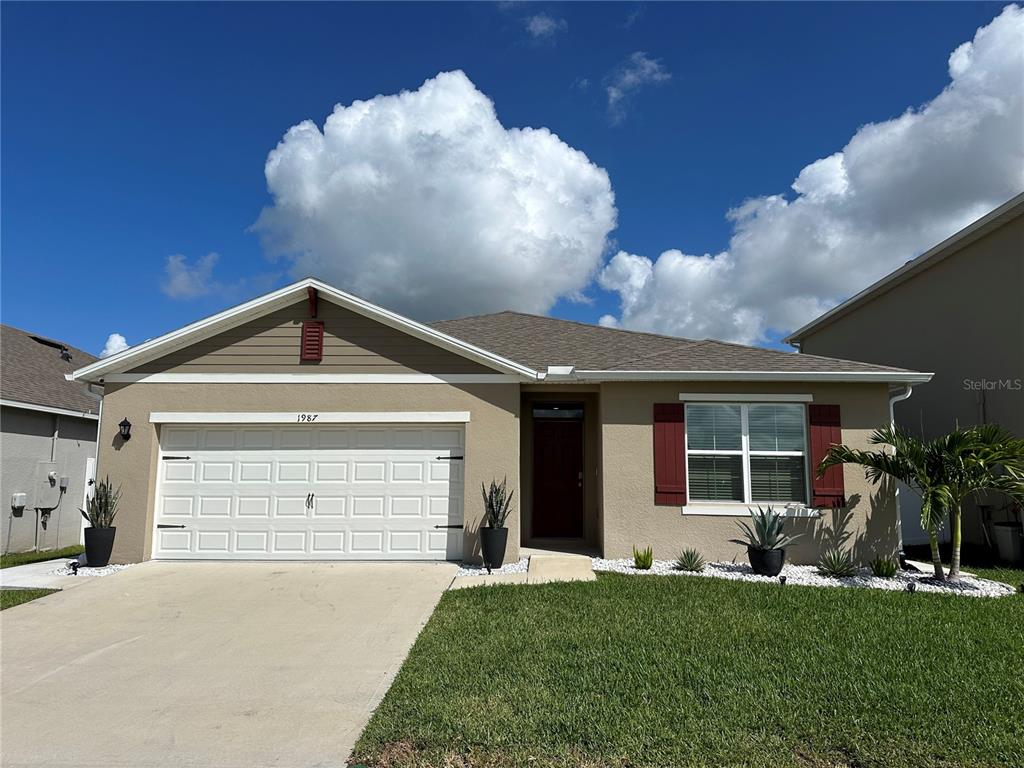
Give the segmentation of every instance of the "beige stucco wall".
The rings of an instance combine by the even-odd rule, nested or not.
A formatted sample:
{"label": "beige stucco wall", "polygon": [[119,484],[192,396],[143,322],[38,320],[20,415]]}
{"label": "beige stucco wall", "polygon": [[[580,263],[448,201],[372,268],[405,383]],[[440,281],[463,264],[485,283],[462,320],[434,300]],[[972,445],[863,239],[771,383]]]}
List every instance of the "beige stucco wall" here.
{"label": "beige stucco wall", "polygon": [[[519,419],[520,397],[518,384],[485,384],[458,386],[443,384],[190,384],[139,383],[127,385],[107,384],[99,443],[97,476],[109,475],[112,482],[123,487],[113,558],[113,562],[135,562],[150,558],[159,444],[158,427],[148,421],[152,411],[304,412],[317,411],[469,411],[472,417],[466,428],[465,493],[465,554],[478,560],[479,550],[475,533],[482,515],[481,483],[507,476],[510,487],[519,489]],[[519,519],[518,510],[510,517],[507,559],[518,559]],[[131,440],[126,443],[119,438],[117,424],[125,417],[133,424]]]}
{"label": "beige stucco wall", "polygon": [[[912,398],[895,406],[896,422],[910,433],[932,439],[957,427],[987,422],[1000,424],[1019,437],[1024,437],[1024,224],[1024,217],[1019,217],[863,305],[810,333],[800,343],[803,352],[897,366],[935,373],[931,382],[915,388]],[[970,512],[964,519],[965,540],[983,541],[978,515]]]}
{"label": "beige stucco wall", "polygon": [[[842,438],[847,445],[867,449],[870,432],[888,422],[888,397],[886,384],[845,385],[833,384],[783,385],[782,384],[696,383],[605,383],[601,388],[603,513],[604,556],[609,557],[630,557],[633,546],[652,546],[657,559],[674,559],[683,548],[696,547],[709,559],[746,561],[745,548],[727,541],[738,535],[736,520],[746,519],[746,507],[739,504],[737,517],[683,514],[680,507],[654,506],[653,470],[653,404],[679,402],[680,392],[748,393],[753,394],[790,393],[812,394],[815,402],[841,405]],[[789,561],[799,563],[815,562],[819,552],[845,533],[857,559],[863,563],[878,555],[894,555],[897,546],[896,509],[892,488],[871,486],[858,468],[847,466],[844,472],[845,491],[851,503],[848,509],[828,512],[818,519],[792,519],[787,525],[788,530],[805,534],[788,552]]]}

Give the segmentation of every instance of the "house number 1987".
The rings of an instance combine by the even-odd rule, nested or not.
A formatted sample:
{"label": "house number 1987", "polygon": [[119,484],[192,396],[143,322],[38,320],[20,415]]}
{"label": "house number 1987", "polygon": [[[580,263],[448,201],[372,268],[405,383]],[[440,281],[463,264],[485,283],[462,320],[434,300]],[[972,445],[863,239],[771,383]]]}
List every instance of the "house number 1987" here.
{"label": "house number 1987", "polygon": [[319,414],[312,413],[298,413],[297,416],[297,422],[312,422],[317,419]]}

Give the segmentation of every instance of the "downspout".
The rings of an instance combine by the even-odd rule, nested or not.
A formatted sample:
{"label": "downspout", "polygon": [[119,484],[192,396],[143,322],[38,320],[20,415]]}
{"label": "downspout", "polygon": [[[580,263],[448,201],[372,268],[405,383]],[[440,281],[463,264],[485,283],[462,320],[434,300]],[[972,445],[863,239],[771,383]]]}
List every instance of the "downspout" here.
{"label": "downspout", "polygon": [[[896,519],[896,527],[898,543],[898,559],[902,568],[905,563],[905,554],[903,545],[902,528],[902,517],[900,505],[900,497],[899,485],[898,482],[895,491],[896,510],[897,514]],[[895,429],[894,405],[898,402],[905,401],[911,397],[913,390],[913,386],[908,384],[903,386],[901,391],[897,394],[891,394],[889,398],[889,405],[890,427]]]}

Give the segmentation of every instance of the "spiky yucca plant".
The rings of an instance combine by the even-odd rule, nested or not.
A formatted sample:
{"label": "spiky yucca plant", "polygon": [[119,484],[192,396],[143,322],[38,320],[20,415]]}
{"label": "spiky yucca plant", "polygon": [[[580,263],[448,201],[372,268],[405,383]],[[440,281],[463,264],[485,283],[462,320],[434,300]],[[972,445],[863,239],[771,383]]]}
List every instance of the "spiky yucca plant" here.
{"label": "spiky yucca plant", "polygon": [[114,490],[108,477],[96,483],[93,496],[86,501],[86,510],[79,509],[82,515],[94,528],[112,528],[121,494],[121,486]]}
{"label": "spiky yucca plant", "polygon": [[898,564],[893,558],[875,558],[870,563],[870,567],[873,575],[882,578],[890,578],[894,577],[898,569]]}
{"label": "spiky yucca plant", "polygon": [[757,550],[772,550],[781,549],[787,546],[798,538],[799,534],[790,536],[783,533],[784,516],[780,513],[775,512],[770,505],[765,510],[758,506],[757,511],[750,509],[751,523],[741,522],[736,523],[744,533],[745,539],[733,539],[729,541]]}
{"label": "spiky yucca plant", "polygon": [[643,550],[638,550],[634,545],[633,550],[634,567],[639,570],[649,570],[653,564],[653,549],[649,546]]}
{"label": "spiky yucca plant", "polygon": [[678,570],[690,572],[699,572],[703,571],[706,565],[706,561],[698,550],[694,548],[687,548],[682,551],[677,559],[674,567]]}
{"label": "spiky yucca plant", "polygon": [[848,550],[830,549],[823,553],[819,559],[817,568],[823,575],[840,578],[849,577],[855,575],[856,569],[852,555]]}
{"label": "spiky yucca plant", "polygon": [[497,528],[504,528],[511,511],[511,503],[515,491],[507,491],[507,477],[499,484],[492,480],[489,489],[482,483],[481,487],[484,504],[484,516],[483,523],[484,527]]}

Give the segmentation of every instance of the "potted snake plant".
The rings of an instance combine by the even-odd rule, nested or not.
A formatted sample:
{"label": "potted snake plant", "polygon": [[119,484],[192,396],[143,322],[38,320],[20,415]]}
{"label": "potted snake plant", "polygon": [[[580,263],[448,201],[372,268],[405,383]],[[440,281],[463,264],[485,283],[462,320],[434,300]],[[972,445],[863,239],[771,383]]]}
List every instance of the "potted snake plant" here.
{"label": "potted snake plant", "polygon": [[507,477],[499,484],[493,479],[489,488],[481,485],[484,504],[484,516],[479,530],[483,560],[488,572],[493,568],[500,568],[503,563],[506,551],[508,532],[506,522],[511,510],[511,503],[514,491],[509,492],[506,487]]}
{"label": "potted snake plant", "polygon": [[744,539],[731,539],[731,542],[747,546],[748,560],[755,574],[774,577],[780,573],[785,561],[785,547],[800,537],[798,535],[792,536],[783,534],[784,515],[776,512],[769,506],[763,510],[759,505],[757,511],[750,509],[751,523],[739,522],[738,525],[744,533]]}
{"label": "potted snake plant", "polygon": [[104,480],[97,482],[92,497],[87,499],[85,511],[80,509],[83,517],[91,524],[84,532],[86,560],[88,567],[99,567],[106,566],[110,560],[116,529],[113,524],[121,494],[121,488],[113,489],[108,476]]}

